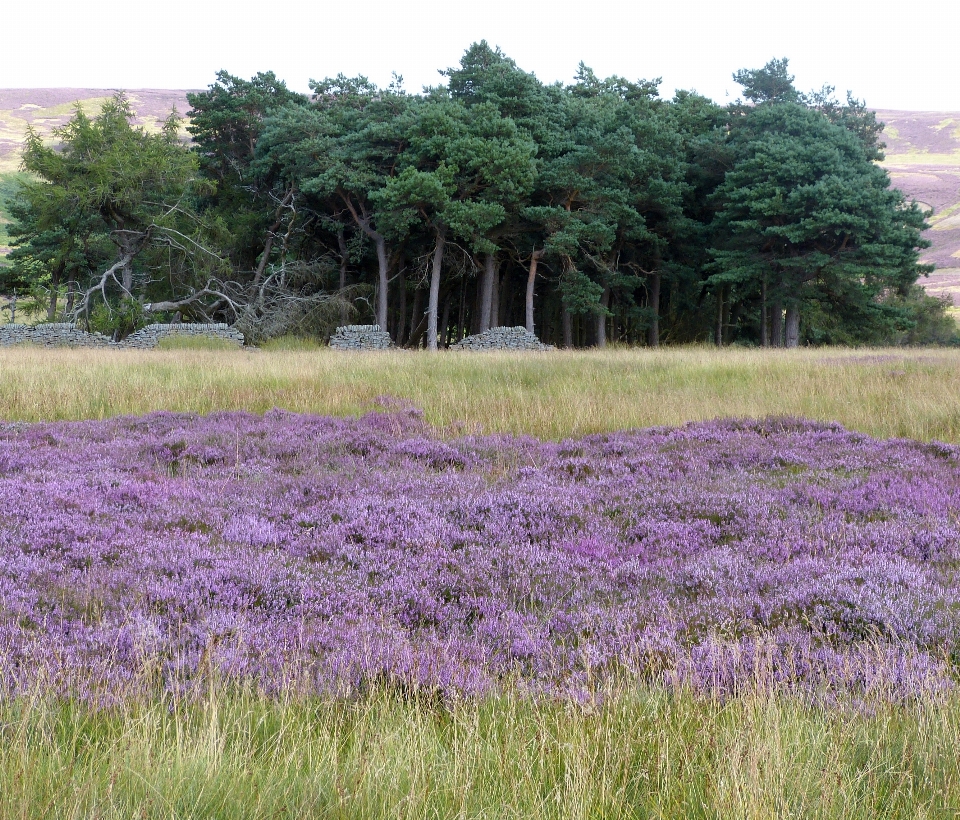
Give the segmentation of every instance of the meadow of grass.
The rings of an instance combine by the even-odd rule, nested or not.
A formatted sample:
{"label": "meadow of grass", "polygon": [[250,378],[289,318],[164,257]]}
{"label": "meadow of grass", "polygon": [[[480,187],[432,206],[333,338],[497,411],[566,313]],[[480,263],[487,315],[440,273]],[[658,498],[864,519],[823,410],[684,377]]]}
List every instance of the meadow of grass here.
{"label": "meadow of grass", "polygon": [[[829,818],[948,818],[960,814],[960,692],[950,687],[912,698],[834,694],[820,698],[779,689],[760,675],[735,694],[695,691],[627,678],[592,700],[500,688],[477,696],[438,697],[388,685],[344,696],[274,694],[212,683],[198,696],[136,694],[112,705],[90,703],[38,682],[33,691],[0,699],[0,817],[260,817]],[[271,409],[353,416],[378,408],[377,397],[391,396],[423,407],[425,419],[445,438],[474,432],[531,434],[546,439],[723,417],[798,416],[832,422],[882,438],[895,436],[960,443],[960,350],[717,350],[710,348],[557,352],[546,354],[344,354],[288,340],[265,350],[56,351],[22,348],[0,350],[0,418],[10,421],[98,419],[162,409],[195,412]]]}
{"label": "meadow of grass", "polygon": [[101,419],[123,414],[139,415],[159,409],[208,413],[217,410],[245,410],[261,413],[275,407],[292,411],[351,416],[366,412],[377,397],[387,395],[414,403],[432,425],[454,431],[506,432],[555,439],[567,436],[726,417],[798,416],[821,421],[838,421],[846,427],[876,436],[960,442],[960,350],[867,350],[811,349],[783,351],[699,347],[652,350],[558,351],[545,354],[444,352],[437,355],[407,352],[349,353],[286,343],[286,349],[215,351],[186,349],[159,351],[0,349],[0,419],[23,421]]}
{"label": "meadow of grass", "polygon": [[763,691],[722,700],[637,686],[588,706],[509,695],[436,706],[415,703],[391,693],[375,693],[352,701],[288,700],[212,690],[201,702],[131,701],[114,710],[97,711],[73,702],[39,698],[0,703],[0,815],[5,818],[408,818],[684,818],[863,818],[954,818],[960,810],[960,699],[895,707],[884,704],[857,714]]}

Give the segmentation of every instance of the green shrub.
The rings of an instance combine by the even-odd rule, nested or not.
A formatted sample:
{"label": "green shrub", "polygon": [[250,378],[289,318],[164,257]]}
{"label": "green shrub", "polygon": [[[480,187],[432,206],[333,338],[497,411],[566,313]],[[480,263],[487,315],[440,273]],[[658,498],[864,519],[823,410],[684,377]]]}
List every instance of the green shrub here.
{"label": "green shrub", "polygon": [[151,322],[152,318],[147,315],[139,301],[125,296],[117,305],[110,305],[103,303],[97,304],[91,312],[87,324],[90,332],[98,332],[117,339],[122,339]]}

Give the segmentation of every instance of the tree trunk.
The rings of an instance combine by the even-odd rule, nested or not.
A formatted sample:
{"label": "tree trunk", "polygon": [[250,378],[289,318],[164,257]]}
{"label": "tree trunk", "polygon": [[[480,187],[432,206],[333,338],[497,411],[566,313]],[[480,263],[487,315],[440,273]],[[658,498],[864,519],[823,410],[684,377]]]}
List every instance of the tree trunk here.
{"label": "tree trunk", "polygon": [[543,250],[539,250],[532,253],[527,283],[525,301],[526,328],[528,332],[535,333],[534,318],[534,290],[538,264],[539,260],[543,254]]}
{"label": "tree trunk", "polygon": [[421,307],[422,301],[422,292],[420,288],[415,288],[413,302],[410,324],[410,333],[408,339],[408,344],[413,346],[415,333],[421,323],[422,313]]}
{"label": "tree trunk", "polygon": [[647,344],[651,347],[659,347],[659,313],[661,278],[659,271],[648,275],[648,282],[649,286],[648,297],[648,302],[652,312],[651,324],[648,328],[647,337]]}
{"label": "tree trunk", "polygon": [[476,289],[475,298],[470,313],[470,335],[475,335],[481,332],[482,310],[484,283],[484,277],[482,271],[476,276]]}
{"label": "tree trunk", "polygon": [[718,290],[716,295],[717,301],[716,326],[715,331],[715,345],[722,348],[723,342],[723,314],[724,308],[723,285]]}
{"label": "tree trunk", "polygon": [[413,330],[410,338],[407,343],[407,348],[419,348],[422,339],[426,331],[428,323],[426,313],[423,313],[421,319]]}
{"label": "tree trunk", "polygon": [[132,256],[130,256],[122,266],[121,269],[121,285],[127,296],[132,296],[133,284],[133,277]]}
{"label": "tree trunk", "polygon": [[595,328],[596,346],[599,348],[605,348],[607,341],[606,327],[607,317],[607,311],[610,301],[610,287],[606,285],[601,296],[600,305],[602,312],[596,314],[595,321]]}
{"label": "tree trunk", "polygon": [[[338,243],[340,254],[339,287],[341,298],[346,287],[346,275],[348,263],[348,251],[342,229],[339,229],[337,235]],[[346,325],[348,321],[348,305],[342,304],[340,308],[340,321],[342,325]]]}
{"label": "tree trunk", "polygon": [[573,349],[573,335],[572,316],[566,306],[561,303],[561,316],[563,340],[563,347],[569,349]]}
{"label": "tree trunk", "polygon": [[388,298],[388,263],[385,240],[383,236],[373,231],[370,235],[375,244],[378,262],[378,285],[376,315],[377,323],[382,331],[387,329]]}
{"label": "tree trunk", "polygon": [[65,262],[61,260],[52,273],[50,289],[50,299],[47,312],[47,321],[52,323],[55,317],[57,304],[60,280],[65,269]]}
{"label": "tree trunk", "polygon": [[451,307],[453,296],[453,288],[450,286],[444,299],[440,325],[440,344],[445,348],[449,346],[449,328]]}
{"label": "tree trunk", "polygon": [[479,332],[482,333],[491,327],[492,308],[494,284],[494,279],[496,272],[496,263],[495,254],[489,253],[485,255],[482,282],[480,313],[480,323]]}
{"label": "tree trunk", "polygon": [[294,196],[294,189],[291,187],[286,193],[283,200],[279,204],[275,212],[275,221],[267,231],[265,241],[264,248],[251,285],[251,294],[254,293],[262,282],[265,269],[268,263],[276,233],[282,225],[282,217],[283,209],[289,206]]}
{"label": "tree trunk", "polygon": [[783,346],[783,305],[781,299],[778,297],[774,299],[771,325],[772,345],[775,349]]}
{"label": "tree trunk", "polygon": [[350,196],[343,192],[339,192],[342,200],[350,212],[354,221],[363,233],[374,242],[378,263],[378,278],[376,320],[382,331],[387,329],[388,306],[388,280],[389,264],[385,237],[371,227],[371,217],[361,205],[361,212],[358,212]]}
{"label": "tree trunk", "polygon": [[767,281],[764,275],[761,284],[761,318],[760,322],[761,328],[761,346],[764,348],[770,347],[770,343],[768,323],[767,292]]}
{"label": "tree trunk", "polygon": [[799,343],[799,313],[798,306],[794,303],[789,303],[786,309],[785,336],[785,348],[797,348]]}
{"label": "tree trunk", "polygon": [[739,322],[742,303],[728,300],[728,309],[724,320],[725,334],[725,342],[728,344],[735,342],[738,337]]}
{"label": "tree trunk", "polygon": [[407,314],[407,293],[406,282],[404,274],[401,269],[399,276],[398,288],[399,290],[399,315],[397,323],[396,337],[395,342],[398,347],[403,345],[406,338]]}
{"label": "tree trunk", "polygon": [[501,323],[501,317],[502,275],[498,265],[493,278],[490,327],[499,327]]}
{"label": "tree trunk", "polygon": [[435,250],[433,254],[428,307],[427,348],[435,352],[438,348],[438,323],[439,291],[442,261],[445,243],[445,226],[441,225],[436,232]]}
{"label": "tree trunk", "polygon": [[465,336],[466,302],[467,280],[464,275],[461,282],[460,302],[459,309],[457,328],[458,341]]}

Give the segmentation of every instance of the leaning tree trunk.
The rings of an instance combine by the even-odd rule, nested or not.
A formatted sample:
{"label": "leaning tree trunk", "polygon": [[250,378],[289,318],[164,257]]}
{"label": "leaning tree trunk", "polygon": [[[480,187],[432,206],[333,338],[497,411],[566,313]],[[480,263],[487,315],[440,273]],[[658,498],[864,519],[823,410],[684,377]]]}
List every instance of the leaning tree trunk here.
{"label": "leaning tree trunk", "polygon": [[376,314],[376,321],[382,330],[387,330],[389,278],[389,264],[385,237],[371,226],[371,217],[361,205],[359,213],[349,194],[341,192],[340,196],[348,209],[356,225],[375,245],[378,264],[378,280]]}
{"label": "leaning tree trunk", "polygon": [[436,239],[432,262],[428,310],[427,349],[435,351],[438,347],[438,318],[440,275],[445,243],[445,226],[441,225],[436,232]]}
{"label": "leaning tree trunk", "polygon": [[525,301],[525,308],[526,328],[528,332],[534,333],[535,329],[534,324],[534,292],[538,263],[543,254],[543,250],[539,250],[532,253],[527,283]]}
{"label": "leaning tree trunk", "polygon": [[275,221],[268,229],[265,236],[264,250],[261,255],[251,286],[251,292],[255,291],[262,282],[271,253],[276,233],[283,224],[283,210],[290,205],[294,198],[295,190],[292,186],[287,191],[283,199],[278,205],[275,214]]}
{"label": "leaning tree trunk", "polygon": [[652,312],[651,323],[648,328],[647,337],[647,344],[651,347],[658,347],[659,343],[659,313],[661,278],[659,271],[648,275],[649,291],[648,302]]}
{"label": "leaning tree trunk", "polygon": [[789,303],[786,310],[785,335],[785,348],[797,348],[799,343],[799,311],[798,306],[794,303]]}

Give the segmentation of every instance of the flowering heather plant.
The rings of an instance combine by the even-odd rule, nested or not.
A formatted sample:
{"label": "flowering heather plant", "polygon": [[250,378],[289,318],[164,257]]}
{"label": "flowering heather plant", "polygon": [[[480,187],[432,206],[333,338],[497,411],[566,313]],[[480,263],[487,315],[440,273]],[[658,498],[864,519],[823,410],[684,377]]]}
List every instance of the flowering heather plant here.
{"label": "flowering heather plant", "polygon": [[163,413],[101,421],[0,425],[0,679],[9,692],[38,686],[91,699],[115,698],[145,683],[186,691],[211,674],[267,689],[352,694],[384,683],[412,693],[471,694],[511,685],[535,692],[587,693],[624,674],[724,691],[759,683],[817,692],[878,692],[899,699],[951,684],[960,636],[960,447],[903,440],[878,441],[836,426],[789,419],[698,423],[551,442],[504,436],[443,439],[414,410],[391,407],[356,420],[274,411],[261,416],[229,411],[205,416]]}

